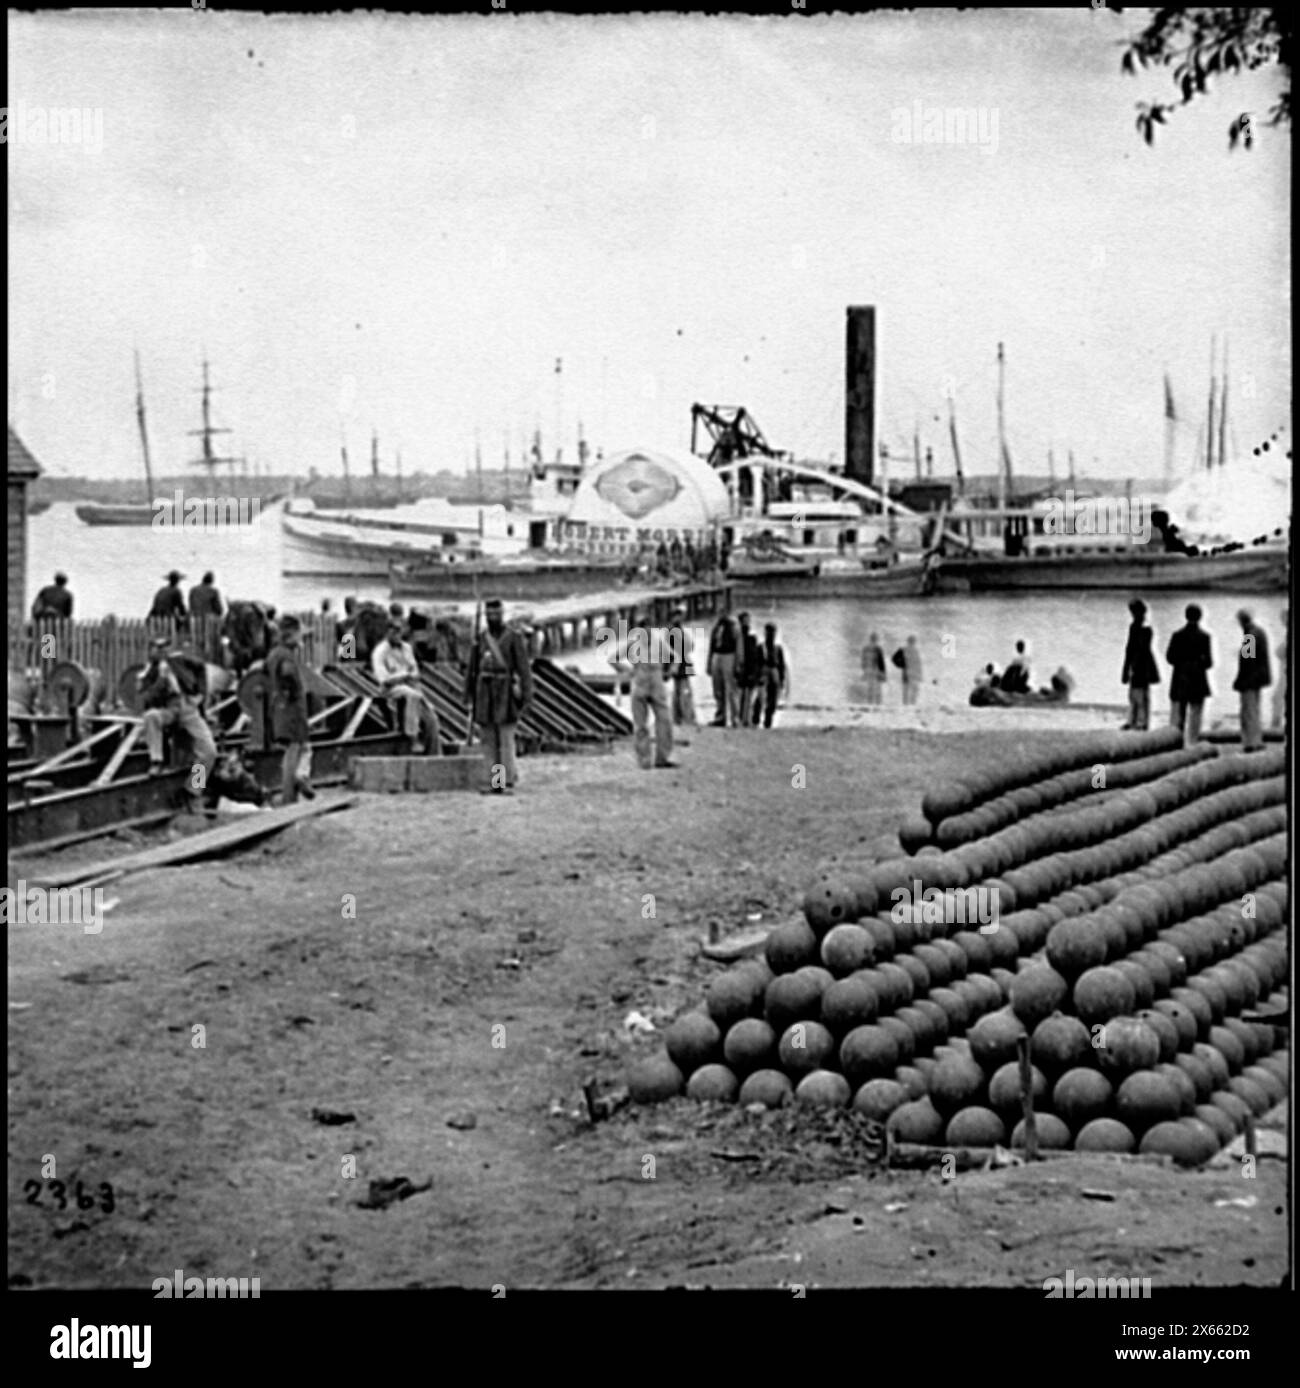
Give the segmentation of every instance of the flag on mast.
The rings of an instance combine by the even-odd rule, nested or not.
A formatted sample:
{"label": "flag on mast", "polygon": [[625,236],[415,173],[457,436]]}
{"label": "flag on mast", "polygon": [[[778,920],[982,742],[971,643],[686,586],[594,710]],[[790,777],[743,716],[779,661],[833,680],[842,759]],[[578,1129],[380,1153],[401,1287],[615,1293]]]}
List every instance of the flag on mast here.
{"label": "flag on mast", "polygon": [[1165,417],[1169,420],[1178,420],[1170,379],[1167,372],[1164,377],[1165,395]]}

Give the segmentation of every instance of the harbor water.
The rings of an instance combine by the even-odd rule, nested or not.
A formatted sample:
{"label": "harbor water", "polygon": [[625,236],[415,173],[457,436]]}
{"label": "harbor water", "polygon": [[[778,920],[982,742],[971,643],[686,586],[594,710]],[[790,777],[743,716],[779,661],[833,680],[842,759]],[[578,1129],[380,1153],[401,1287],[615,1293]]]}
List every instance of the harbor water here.
{"label": "harbor water", "polygon": [[[990,660],[1005,666],[1018,639],[1028,642],[1035,686],[1045,685],[1056,668],[1064,666],[1075,680],[1073,702],[1122,705],[1126,696],[1120,678],[1129,595],[1118,592],[1024,593],[873,600],[797,598],[752,601],[736,596],[734,608],[748,607],[759,635],[765,622],[775,622],[791,669],[791,702],[833,710],[863,703],[859,655],[870,633],[877,632],[887,657],[914,634],[921,649],[924,675],[920,704],[964,705],[977,670]],[[264,600],[290,612],[315,609],[326,596],[338,612],[346,594],[388,602],[387,582],[283,577],[281,571],[279,508],[267,508],[252,525],[204,531],[139,527],[89,527],[78,520],[71,504],[58,504],[29,520],[28,592],[30,597],[60,569],[68,573],[78,618],[145,617],[154,593],[172,567],[186,573],[185,590],[210,568],[224,597]],[[1235,611],[1247,605],[1275,645],[1281,640],[1284,596],[1151,592],[1144,594],[1160,657],[1188,602],[1198,602],[1213,640],[1216,668],[1211,672],[1212,714],[1236,706],[1231,690],[1238,639]],[[595,651],[565,652],[560,661],[593,671],[603,667]],[[891,664],[885,703],[901,703],[898,672]],[[702,708],[711,698],[700,652],[696,684]],[[1152,713],[1168,702],[1157,692]]]}

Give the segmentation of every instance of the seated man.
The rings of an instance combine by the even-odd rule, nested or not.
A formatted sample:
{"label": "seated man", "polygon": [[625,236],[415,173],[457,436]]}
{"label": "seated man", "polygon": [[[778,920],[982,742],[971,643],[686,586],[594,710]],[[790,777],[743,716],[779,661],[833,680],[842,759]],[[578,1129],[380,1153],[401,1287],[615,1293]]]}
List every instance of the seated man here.
{"label": "seated man", "polygon": [[137,680],[144,710],[143,721],[150,762],[150,775],[161,775],[164,762],[164,730],[177,726],[189,739],[193,755],[202,769],[202,783],[189,786],[192,805],[201,806],[209,777],[217,760],[217,750],[211,731],[202,715],[203,690],[187,689],[165,654],[169,643],[164,637],[150,641],[148,661]]}
{"label": "seated man", "polygon": [[425,699],[418,685],[419,670],[411,645],[402,639],[402,627],[399,620],[390,619],[384,640],[374,649],[371,659],[372,675],[387,694],[401,700],[403,733],[417,746],[423,733],[423,751],[430,755],[441,755],[440,726],[436,713]]}

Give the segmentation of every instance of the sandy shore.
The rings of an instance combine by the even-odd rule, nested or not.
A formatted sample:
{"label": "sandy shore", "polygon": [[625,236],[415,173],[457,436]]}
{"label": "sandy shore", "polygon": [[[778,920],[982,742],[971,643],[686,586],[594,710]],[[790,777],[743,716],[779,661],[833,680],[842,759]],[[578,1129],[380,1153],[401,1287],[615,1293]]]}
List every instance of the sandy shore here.
{"label": "sandy shore", "polygon": [[[1191,1175],[1097,1158],[972,1176],[947,1185],[913,1173],[872,1174],[850,1134],[822,1114],[747,1115],[678,1101],[652,1110],[625,1109],[593,1127],[583,1118],[583,1083],[613,1091],[632,1055],[659,1042],[626,1025],[634,1011],[658,1027],[700,999],[716,968],[699,951],[712,921],[724,933],[789,917],[812,866],[833,854],[885,842],[928,786],[1018,749],[1058,745],[1070,732],[974,712],[981,736],[956,737],[919,727],[698,731],[676,771],[639,772],[626,743],[611,754],[525,758],[518,796],[371,796],[229,860],[130,875],[109,888],[119,900],[98,937],[67,927],[11,927],[9,1039],[10,1285],[144,1287],[179,1268],[198,1276],[260,1276],[263,1287],[774,1285],[795,1275],[815,1285],[1033,1285],[1066,1265],[1124,1277],[1140,1270],[1168,1283],[1277,1283],[1286,1265],[1285,1163],[1261,1162],[1250,1210],[1216,1203],[1241,1193],[1240,1175],[1215,1169]],[[114,1187],[112,1213],[26,1203],[21,1190],[54,1152],[61,1180]],[[370,1184],[405,1177],[422,1190],[386,1208],[371,1208]],[[1078,1199],[1087,1186],[1114,1193],[1106,1205]],[[74,850],[87,861],[107,856],[103,841]],[[35,879],[41,863],[27,859],[10,870]]]}

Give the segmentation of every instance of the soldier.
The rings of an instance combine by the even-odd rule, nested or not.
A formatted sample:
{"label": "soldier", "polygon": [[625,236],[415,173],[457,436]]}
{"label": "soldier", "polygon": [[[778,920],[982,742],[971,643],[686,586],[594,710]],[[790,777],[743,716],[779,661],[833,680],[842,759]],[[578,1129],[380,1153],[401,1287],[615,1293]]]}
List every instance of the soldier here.
{"label": "soldier", "polygon": [[148,620],[173,619],[182,626],[188,622],[188,612],[184,596],[179,585],[185,575],[173,569],[167,576],[167,582],[155,595],[148,616]]}
{"label": "soldier", "polygon": [[504,607],[500,599],[490,599],[484,604],[486,627],[476,635],[467,673],[466,697],[481,735],[489,784],[481,789],[483,794],[512,794],[517,780],[515,733],[518,721],[531,705],[533,697],[531,662],[523,637],[504,625]]}
{"label": "soldier", "polygon": [[73,596],[68,586],[68,578],[65,573],[59,572],[54,575],[54,583],[42,588],[35,599],[32,610],[32,618],[37,621],[48,619],[70,619],[73,614]]}
{"label": "soldier", "polygon": [[193,754],[203,769],[203,788],[190,787],[191,804],[195,809],[201,805],[208,778],[217,760],[217,750],[211,731],[202,715],[203,689],[195,690],[188,676],[182,679],[166,654],[168,641],[162,637],[151,639],[147,664],[136,680],[144,709],[143,722],[150,763],[149,774],[154,776],[162,774],[164,763],[164,731],[170,727],[179,728],[189,740]]}
{"label": "soldier", "polygon": [[189,613],[195,620],[209,617],[218,618],[222,617],[224,610],[221,595],[215,585],[214,574],[210,571],[203,574],[201,583],[192,587],[189,596]]}
{"label": "soldier", "polygon": [[428,755],[441,755],[440,727],[436,712],[425,698],[419,686],[419,668],[411,645],[403,640],[401,622],[390,617],[385,638],[372,653],[372,674],[388,696],[399,700],[402,714],[403,731],[414,747],[420,747]]}
{"label": "soldier", "polygon": [[737,649],[735,673],[738,691],[739,725],[746,728],[757,722],[753,714],[761,673],[760,642],[751,627],[750,613],[742,612],[738,617],[740,636]]}
{"label": "soldier", "polygon": [[266,659],[264,667],[268,685],[272,737],[277,745],[284,748],[281,784],[281,805],[296,803],[299,793],[312,800],[316,795],[310,784],[311,753],[305,673],[299,657],[300,621],[288,613],[280,620],[277,640]]}

